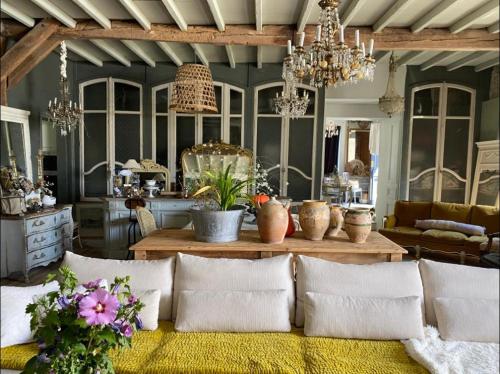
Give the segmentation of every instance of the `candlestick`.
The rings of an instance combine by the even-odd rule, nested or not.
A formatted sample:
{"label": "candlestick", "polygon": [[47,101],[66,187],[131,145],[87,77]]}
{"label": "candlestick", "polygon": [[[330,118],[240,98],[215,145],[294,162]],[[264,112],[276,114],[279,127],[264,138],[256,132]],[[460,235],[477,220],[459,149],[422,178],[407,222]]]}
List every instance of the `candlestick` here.
{"label": "candlestick", "polygon": [[316,35],[315,39],[316,41],[320,41],[321,37],[321,25],[317,25],[316,30]]}
{"label": "candlestick", "polygon": [[343,45],[344,41],[344,27],[342,24],[340,27],[340,33],[339,35],[340,39],[340,43],[342,43]]}
{"label": "candlestick", "polygon": [[288,40],[287,43],[287,49],[288,55],[291,55],[292,51],[292,47],[291,40]]}
{"label": "candlestick", "polygon": [[305,32],[302,32],[300,35],[300,39],[299,44],[302,48],[303,47],[305,36]]}
{"label": "candlestick", "polygon": [[359,30],[356,30],[355,33],[355,44],[357,48],[359,48],[360,38],[360,34]]}
{"label": "candlestick", "polygon": [[369,53],[370,57],[373,53],[374,45],[374,39],[370,39],[370,44]]}
{"label": "candlestick", "polygon": [[362,47],[362,55],[365,56],[366,56],[366,51],[364,42],[361,43]]}

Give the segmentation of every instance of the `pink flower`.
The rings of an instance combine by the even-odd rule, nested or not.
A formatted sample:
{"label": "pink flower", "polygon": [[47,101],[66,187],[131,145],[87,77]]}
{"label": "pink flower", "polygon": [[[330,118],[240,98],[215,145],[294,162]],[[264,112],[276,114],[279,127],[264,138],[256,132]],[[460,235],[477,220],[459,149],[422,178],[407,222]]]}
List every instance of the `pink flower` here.
{"label": "pink flower", "polygon": [[101,288],[98,288],[80,301],[79,306],[79,315],[86,319],[87,324],[92,325],[101,325],[110,324],[115,320],[119,306],[120,305],[117,297],[111,294],[107,291]]}

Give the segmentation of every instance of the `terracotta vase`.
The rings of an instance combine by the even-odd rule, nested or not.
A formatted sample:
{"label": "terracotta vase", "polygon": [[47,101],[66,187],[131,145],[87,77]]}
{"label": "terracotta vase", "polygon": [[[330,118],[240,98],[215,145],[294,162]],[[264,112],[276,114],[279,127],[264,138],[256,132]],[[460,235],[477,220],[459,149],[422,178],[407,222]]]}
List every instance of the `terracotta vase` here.
{"label": "terracotta vase", "polygon": [[324,235],[328,228],[330,223],[330,211],[325,201],[311,200],[304,200],[302,205],[299,209],[299,221],[305,238],[311,240],[322,240]]}
{"label": "terracotta vase", "polygon": [[256,205],[257,211],[257,224],[260,237],[263,243],[277,244],[282,243],[288,228],[289,220],[289,216],[288,214],[289,202],[285,206],[273,197],[269,201],[262,205],[258,201]]}
{"label": "terracotta vase", "polygon": [[334,204],[330,205],[330,222],[329,227],[326,233],[326,237],[336,237],[341,230],[344,222],[343,211],[345,210],[339,205]]}
{"label": "terracotta vase", "polygon": [[344,227],[347,234],[351,242],[356,243],[364,243],[369,235],[371,231],[372,225],[372,212],[367,209],[348,209],[345,214],[344,221]]}

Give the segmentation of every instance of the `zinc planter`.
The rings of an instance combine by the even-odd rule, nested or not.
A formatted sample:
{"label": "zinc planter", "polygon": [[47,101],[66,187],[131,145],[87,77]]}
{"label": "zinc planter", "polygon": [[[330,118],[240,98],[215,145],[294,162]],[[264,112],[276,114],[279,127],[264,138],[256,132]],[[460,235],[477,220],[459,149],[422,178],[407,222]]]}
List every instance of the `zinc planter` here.
{"label": "zinc planter", "polygon": [[236,241],[238,240],[243,218],[244,209],[231,210],[225,211],[217,211],[191,208],[190,212],[193,222],[196,240],[199,241],[213,243],[220,243]]}

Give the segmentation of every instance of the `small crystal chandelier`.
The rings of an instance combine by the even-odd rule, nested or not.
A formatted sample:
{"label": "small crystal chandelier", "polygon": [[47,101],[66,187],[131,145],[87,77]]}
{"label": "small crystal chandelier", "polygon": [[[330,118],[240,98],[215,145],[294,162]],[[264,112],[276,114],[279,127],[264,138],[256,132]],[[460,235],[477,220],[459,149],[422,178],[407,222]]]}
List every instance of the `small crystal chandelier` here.
{"label": "small crystal chandelier", "polygon": [[60,68],[60,83],[59,81],[60,99],[55,98],[53,103],[50,99],[48,106],[47,117],[54,127],[59,129],[61,135],[65,136],[79,125],[82,112],[81,103],[78,107],[75,100],[74,104],[70,98],[66,69],[67,63],[67,50],[65,42],[62,40],[61,45],[60,59],[61,63]]}
{"label": "small crystal chandelier", "polygon": [[400,96],[397,92],[395,88],[395,75],[398,67],[396,61],[395,63],[394,54],[392,53],[390,58],[389,69],[389,76],[387,84],[386,92],[383,96],[379,98],[379,107],[381,111],[385,113],[391,118],[393,114],[402,112],[404,109],[404,98]]}
{"label": "small crystal chandelier", "polygon": [[[276,97],[273,99],[275,107],[275,112],[285,117],[289,117],[295,119],[305,114],[309,103],[309,96],[306,89],[303,91],[303,95],[300,97],[296,84],[294,60],[290,54],[284,59],[283,66],[282,77],[285,82],[284,88],[280,95],[276,92]],[[291,48],[291,43],[289,43],[289,48]]]}
{"label": "small crystal chandelier", "polygon": [[363,79],[372,81],[375,73],[375,60],[373,56],[374,41],[371,39],[368,53],[366,53],[365,44],[360,42],[360,34],[358,29],[355,33],[355,47],[351,48],[345,44],[344,35],[344,27],[340,22],[338,11],[340,0],[322,0],[318,2],[321,9],[319,23],[316,30],[316,36],[310,51],[306,52],[303,47],[304,33],[301,33],[299,45],[294,49],[288,51],[293,63],[296,79],[300,82],[306,77],[310,77],[310,85],[317,87],[334,87],[349,83],[355,83]]}

